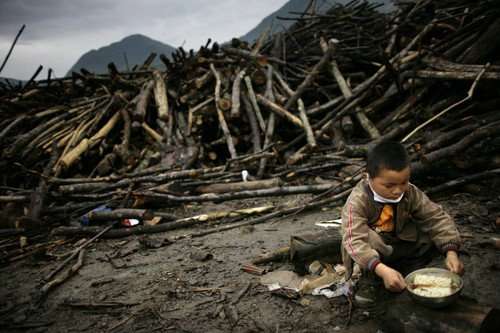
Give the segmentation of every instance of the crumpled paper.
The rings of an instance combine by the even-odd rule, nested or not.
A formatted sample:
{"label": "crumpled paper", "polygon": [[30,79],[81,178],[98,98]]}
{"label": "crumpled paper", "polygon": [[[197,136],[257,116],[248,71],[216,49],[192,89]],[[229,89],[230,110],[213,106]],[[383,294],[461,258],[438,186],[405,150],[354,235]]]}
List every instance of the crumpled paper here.
{"label": "crumpled paper", "polygon": [[300,276],[296,273],[291,271],[276,271],[268,273],[261,277],[261,284],[267,286],[268,290],[273,292],[282,291],[281,294],[294,299],[297,295],[322,295],[329,298],[335,297],[352,295],[355,283],[352,279],[345,281],[345,270],[340,269],[343,267],[335,267],[335,270],[330,267],[324,270],[318,275],[312,275]]}

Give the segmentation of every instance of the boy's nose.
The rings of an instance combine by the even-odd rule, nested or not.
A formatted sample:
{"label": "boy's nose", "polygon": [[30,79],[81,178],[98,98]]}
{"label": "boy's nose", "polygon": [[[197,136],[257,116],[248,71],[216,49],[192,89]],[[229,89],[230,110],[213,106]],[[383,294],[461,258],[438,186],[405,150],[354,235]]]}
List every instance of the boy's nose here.
{"label": "boy's nose", "polygon": [[398,188],[394,190],[392,194],[395,196],[399,197],[404,191],[403,189],[399,188]]}

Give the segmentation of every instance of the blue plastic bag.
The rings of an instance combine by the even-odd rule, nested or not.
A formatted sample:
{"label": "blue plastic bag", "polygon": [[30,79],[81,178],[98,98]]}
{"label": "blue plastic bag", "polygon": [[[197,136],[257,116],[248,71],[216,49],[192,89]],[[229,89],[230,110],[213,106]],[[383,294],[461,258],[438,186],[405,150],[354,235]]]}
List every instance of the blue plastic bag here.
{"label": "blue plastic bag", "polygon": [[80,224],[83,226],[90,226],[89,213],[93,212],[108,211],[112,211],[112,208],[111,208],[106,205],[102,205],[95,208],[82,216],[81,216],[80,220]]}

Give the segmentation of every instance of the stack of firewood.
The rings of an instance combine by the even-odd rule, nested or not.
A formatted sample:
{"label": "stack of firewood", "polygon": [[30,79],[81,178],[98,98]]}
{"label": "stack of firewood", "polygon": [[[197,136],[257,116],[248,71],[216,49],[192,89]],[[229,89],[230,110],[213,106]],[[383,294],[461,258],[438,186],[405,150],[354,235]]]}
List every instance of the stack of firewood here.
{"label": "stack of firewood", "polygon": [[189,202],[217,201],[288,194],[327,192],[334,197],[316,202],[341,202],[363,171],[363,158],[370,147],[384,139],[399,140],[405,143],[412,155],[412,167],[417,176],[441,176],[442,186],[430,190],[437,191],[499,173],[500,115],[497,111],[498,101],[500,16],[498,3],[487,0],[423,0],[403,2],[395,13],[382,14],[370,3],[355,0],[345,6],[335,5],[323,15],[312,11],[298,14],[295,23],[288,31],[271,36],[264,34],[251,46],[236,39],[225,45],[208,42],[196,52],[178,49],[171,59],[161,56],[166,68],[162,71],[149,68],[155,54],[131,72],[118,72],[112,63],[107,75],[99,75],[83,70],[69,78],[32,81],[22,87],[0,86],[0,135],[2,175],[0,204],[27,206],[23,224],[78,216],[101,203],[139,208],[158,202],[165,206]]}

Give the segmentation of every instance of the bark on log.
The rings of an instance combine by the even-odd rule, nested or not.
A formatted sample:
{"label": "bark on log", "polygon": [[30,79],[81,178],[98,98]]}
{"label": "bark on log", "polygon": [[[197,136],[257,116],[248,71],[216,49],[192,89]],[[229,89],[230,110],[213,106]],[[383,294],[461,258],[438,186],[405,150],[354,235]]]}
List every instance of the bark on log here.
{"label": "bark on log", "polygon": [[[273,206],[262,206],[264,207],[259,207],[230,211],[218,212],[214,212],[181,219],[167,223],[155,225],[142,225],[131,228],[114,229],[107,232],[102,236],[106,238],[117,238],[135,235],[157,233],[184,228],[228,217],[234,217],[245,216],[255,214],[261,214],[273,209]],[[58,227],[52,231],[52,235],[59,236],[88,235],[94,235],[102,231],[102,227]]]}
{"label": "bark on log", "polygon": [[20,229],[16,228],[14,229],[0,229],[0,236],[3,237],[8,237],[21,235],[25,233],[27,231],[23,228]]}
{"label": "bark on log", "polygon": [[[455,63],[438,57],[427,56],[421,59],[427,65],[431,67],[440,71],[447,72],[470,72],[479,73],[484,67],[484,65],[464,64]],[[496,65],[492,65],[488,67],[489,71],[500,72],[500,66]]]}
{"label": "bark on log", "polygon": [[498,174],[500,174],[500,169],[493,169],[470,175],[469,175],[452,180],[431,188],[426,190],[425,192],[430,195],[431,194],[438,193],[444,191],[449,190],[456,187],[464,185],[471,182],[479,180],[489,178],[487,179],[498,177]]}
{"label": "bark on log", "polygon": [[281,181],[277,178],[269,179],[252,181],[240,182],[227,183],[213,184],[201,186],[197,187],[194,191],[197,193],[224,193],[241,191],[252,190],[256,190],[276,187],[281,185]]}
{"label": "bark on log", "polygon": [[259,127],[257,120],[256,114],[255,114],[251,103],[249,99],[246,94],[243,94],[242,97],[244,108],[251,128],[252,136],[253,152],[258,153],[261,149],[261,139]]}
{"label": "bark on log", "polygon": [[296,164],[305,159],[306,155],[310,150],[310,147],[308,143],[307,145],[303,146],[299,149],[293,154],[288,158],[286,163],[291,166]]}
{"label": "bark on log", "polygon": [[[303,125],[307,141],[311,149],[316,148],[317,144],[306,112],[304,103],[302,99],[298,97],[297,102],[297,107],[299,111],[299,115]],[[273,73],[277,79],[281,86],[290,97],[296,94],[275,70]]]}
{"label": "bark on log", "polygon": [[[271,145],[275,127],[275,114],[271,112],[268,118],[267,126],[264,132],[265,134],[263,149],[267,150]],[[267,67],[266,76],[267,79],[266,84],[266,90],[265,95],[270,101],[274,101],[275,99],[273,91],[273,71],[274,71],[272,66],[268,65]],[[268,159],[263,157],[260,161],[258,170],[257,175],[258,178],[262,178],[264,174],[266,167]]]}
{"label": "bark on log", "polygon": [[339,96],[323,104],[316,107],[313,107],[307,110],[307,114],[310,115],[317,115],[330,110],[332,109],[344,101],[344,96]]}
{"label": "bark on log", "polygon": [[500,33],[500,19],[497,19],[489,24],[487,29],[475,42],[471,49],[464,55],[463,62],[469,64],[474,64],[483,63],[494,60],[494,58],[498,52],[499,48],[497,43],[491,42],[497,39]]}
{"label": "bark on log", "polygon": [[133,120],[139,123],[144,122],[146,116],[146,112],[149,101],[155,82],[154,80],[150,80],[144,85],[142,90],[138,98],[136,108],[132,110],[131,115]]}
{"label": "bark on log", "polygon": [[117,152],[120,156],[120,157],[123,161],[127,161],[127,159],[130,154],[129,150],[131,131],[131,125],[132,125],[130,116],[127,110],[123,108],[120,112],[123,122],[124,126],[123,131],[123,137],[121,145],[117,148]]}
{"label": "bark on log", "polygon": [[253,54],[249,51],[228,47],[224,47],[223,49],[226,53],[238,56],[252,60],[265,62],[267,61],[275,63],[282,65],[286,65],[286,62],[280,59],[278,59],[274,57],[270,57],[264,56],[260,54]]}
{"label": "bark on log", "polygon": [[52,289],[63,283],[71,277],[76,274],[76,273],[83,265],[83,259],[85,254],[85,250],[81,249],[78,254],[77,262],[68,270],[63,274],[57,278],[53,280],[48,282],[39,289],[39,295],[37,293],[38,301],[42,301]]}
{"label": "bark on log", "polygon": [[141,123],[141,126],[148,135],[157,142],[160,143],[164,141],[164,137],[158,133],[145,122]]}
{"label": "bark on log", "polygon": [[9,50],[5,56],[5,57],[0,66],[0,72],[2,72],[18,40],[20,36],[24,30],[26,26],[27,25],[23,24],[17,34],[9,49]]}
{"label": "bark on log", "polygon": [[495,126],[486,127],[482,127],[475,130],[473,132],[454,144],[424,155],[422,161],[413,162],[411,165],[412,172],[416,174],[424,172],[432,163],[450,156],[452,156],[472,146],[476,142],[486,137],[500,134],[500,125],[496,124]]}
{"label": "bark on log", "polygon": [[271,29],[271,26],[263,31],[262,32],[255,43],[253,48],[251,52],[251,55],[256,56],[260,51]]}
{"label": "bark on log", "polygon": [[294,207],[287,208],[271,213],[246,221],[225,226],[214,228],[199,232],[189,234],[184,237],[196,238],[197,237],[202,237],[210,234],[223,232],[229,230],[246,226],[259,224],[264,223],[276,217],[277,217],[295,214],[311,209],[317,208],[327,204],[339,204],[344,201],[351,191],[350,189],[346,191],[341,192],[327,199],[319,201],[312,202]]}
{"label": "bark on log", "polygon": [[341,123],[342,131],[346,138],[351,138],[354,132],[354,125],[352,120],[350,116],[344,116],[343,118],[342,116]]}
{"label": "bark on log", "polygon": [[247,190],[230,193],[216,194],[208,193],[197,196],[177,196],[169,194],[164,194],[147,191],[142,192],[138,191],[133,193],[134,196],[160,200],[165,203],[194,202],[204,202],[211,201],[218,202],[222,201],[258,197],[262,197],[299,194],[310,193],[319,193],[333,188],[331,184],[319,184],[317,185],[308,185],[288,186],[276,187],[258,190]]}
{"label": "bark on log", "polygon": [[317,146],[316,140],[309,121],[305,108],[303,101],[299,98],[297,102],[297,106],[299,111],[300,118],[302,122],[306,135],[307,141],[309,145],[310,148],[313,149]]}
{"label": "bark on log", "polygon": [[30,200],[30,196],[24,195],[4,195],[0,196],[0,203],[17,202],[29,202]]}
{"label": "bark on log", "polygon": [[213,74],[216,80],[216,85],[214,95],[215,93],[215,103],[218,117],[220,125],[226,139],[227,144],[230,155],[233,159],[237,157],[237,154],[234,145],[232,137],[226,122],[222,111],[219,106],[220,104],[220,100],[221,80],[219,74],[215,68],[213,64],[211,64],[210,67]]}
{"label": "bark on log", "polygon": [[36,127],[24,134],[18,137],[11,145],[6,152],[6,156],[9,157],[15,156],[21,152],[32,140],[42,133],[48,128],[49,128],[55,124],[59,123],[65,120],[66,116],[57,116],[52,119]]}
{"label": "bark on log", "polygon": [[153,71],[154,83],[154,96],[158,112],[158,116],[162,121],[167,122],[169,117],[169,107],[167,93],[167,88],[165,82],[165,80],[162,75],[158,70]]}
{"label": "bark on log", "polygon": [[318,63],[312,68],[310,72],[302,82],[297,88],[292,96],[288,100],[284,107],[285,109],[289,109],[296,105],[297,101],[301,96],[309,85],[314,81],[322,68],[327,64],[331,57],[334,51],[330,44],[328,49]]}
{"label": "bark on log", "polygon": [[62,165],[67,169],[75,163],[80,157],[82,155],[90,149],[100,143],[102,139],[104,139],[114,127],[120,119],[120,112],[116,112],[111,118],[94,136],[89,139],[84,139],[72,150],[65,155],[61,160]]}
{"label": "bark on log", "polygon": [[41,178],[40,179],[39,184],[36,190],[31,194],[30,198],[30,202],[26,216],[29,220],[39,222],[41,214],[44,207],[48,191],[47,179],[53,167],[57,161],[59,156],[59,152],[57,150],[53,150],[51,158],[48,164],[46,165]]}
{"label": "bark on log", "polygon": [[432,122],[451,110],[471,99],[475,90],[476,85],[484,74],[486,70],[491,64],[487,63],[484,68],[480,71],[469,89],[466,97],[453,104],[432,117],[423,123],[418,126],[412,131],[403,138],[402,142],[408,141],[407,140],[420,130]]}
{"label": "bark on log", "polygon": [[[225,166],[219,166],[219,167],[200,169],[196,169],[169,171],[171,167],[167,169],[160,169],[146,170],[142,172],[131,174],[126,178],[122,177],[97,177],[93,179],[82,178],[64,179],[51,179],[49,183],[55,185],[63,185],[67,184],[75,186],[81,184],[85,188],[84,184],[113,182],[115,183],[105,186],[107,187],[100,186],[99,190],[110,190],[129,187],[131,184],[144,182],[157,183],[162,183],[174,180],[196,178],[203,178],[208,176],[215,177],[224,175]],[[70,193],[71,190],[67,189],[65,193]],[[93,188],[89,185],[90,188]]]}
{"label": "bark on log", "polygon": [[404,133],[409,129],[412,124],[412,121],[407,121],[389,131],[384,135],[378,139],[373,140],[366,144],[360,144],[356,145],[352,144],[343,146],[342,148],[344,156],[355,157],[365,157],[372,148],[377,144],[384,140],[393,140]]}
{"label": "bark on log", "polygon": [[267,108],[275,113],[281,117],[287,120],[296,126],[303,128],[304,128],[304,126],[301,120],[297,117],[284,108],[277,104],[269,100],[263,96],[259,94],[257,96],[257,101],[261,104],[267,107]]}
{"label": "bark on log", "polygon": [[294,93],[295,93],[286,82],[278,71],[274,70],[273,71],[273,76],[276,80],[279,85],[290,98]]}
{"label": "bark on log", "polygon": [[200,89],[204,86],[214,78],[213,73],[214,72],[208,71],[203,75],[195,80],[195,85],[196,89]]}
{"label": "bark on log", "polygon": [[329,64],[329,68],[333,77],[334,77],[338,84],[343,96],[346,98],[352,97],[352,92],[340,70],[337,62],[334,57],[336,50],[336,44],[339,42],[336,40],[331,40],[327,43],[323,38],[320,38],[320,42],[321,48],[324,54],[328,53],[328,49],[330,46],[332,54],[332,58]]}
{"label": "bark on log", "polygon": [[233,81],[232,92],[232,97],[231,116],[232,118],[236,118],[240,116],[240,99],[241,81],[245,75],[245,70],[241,70],[236,76],[235,80]]}
{"label": "bark on log", "polygon": [[259,106],[257,102],[256,96],[253,87],[250,76],[245,76],[244,80],[247,88],[248,94],[249,97],[256,115],[260,128],[263,133],[266,131],[266,125]]}
{"label": "bark on log", "polygon": [[406,101],[376,124],[377,128],[383,131],[393,122],[401,117],[414,107],[416,103],[420,102],[426,95],[429,89],[426,87],[420,89],[413,95],[409,97]]}
{"label": "bark on log", "polygon": [[[108,116],[110,112],[115,111],[116,107],[120,106],[120,100],[126,99],[127,95],[125,94],[116,93],[112,97],[107,100],[105,107],[98,112],[90,128],[85,132],[85,136],[91,136],[98,131],[98,127],[103,119]],[[135,101],[138,99],[134,99],[134,103]],[[79,143],[79,137],[77,141]]]}
{"label": "bark on log", "polygon": [[375,139],[380,138],[381,135],[378,129],[366,115],[363,109],[359,108],[355,109],[357,110],[354,114],[356,118],[361,126],[368,134],[371,139]]}
{"label": "bark on log", "polygon": [[25,116],[22,116],[18,117],[4,128],[0,133],[0,144],[3,140],[11,130],[15,128],[18,124],[22,123],[26,118]]}
{"label": "bark on log", "polygon": [[342,131],[341,125],[340,122],[337,122],[332,125],[333,129],[334,140],[334,144],[337,151],[342,151],[346,145],[344,135]]}
{"label": "bark on log", "polygon": [[[477,72],[455,72],[457,71],[451,72],[440,71],[424,70],[419,70],[415,72],[416,77],[427,79],[455,80],[475,80],[477,76],[479,71]],[[484,80],[500,80],[500,72],[486,72],[480,77]]]}
{"label": "bark on log", "polygon": [[[231,159],[226,162],[226,168],[231,168],[229,167],[234,166],[234,169],[238,169],[244,168],[244,165],[252,162],[259,159],[263,158],[267,158],[274,157],[276,154],[273,152],[268,152],[264,150],[262,150],[257,153],[239,156],[237,159]],[[226,173],[226,176],[230,176],[230,173]],[[240,174],[240,172],[236,172],[235,174]]]}
{"label": "bark on log", "polygon": [[439,135],[431,140],[425,143],[422,147],[425,152],[430,152],[440,148],[473,131],[480,126],[477,124],[468,124],[464,126]]}
{"label": "bark on log", "polygon": [[120,208],[109,211],[92,211],[87,214],[89,221],[103,221],[120,220],[128,218],[131,218],[143,220],[147,220],[151,219],[155,217],[161,217],[165,221],[169,221],[177,219],[175,216],[171,214],[143,209]]}

